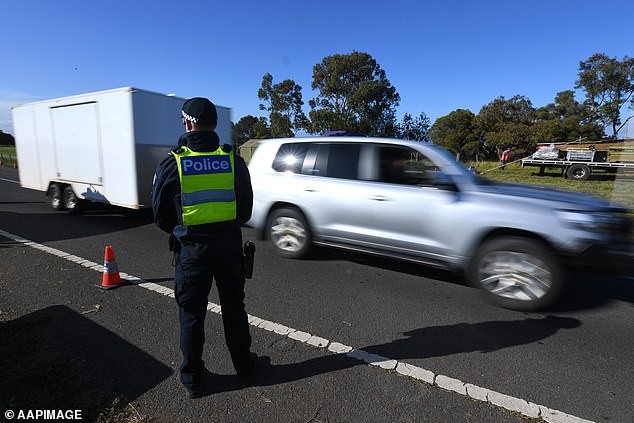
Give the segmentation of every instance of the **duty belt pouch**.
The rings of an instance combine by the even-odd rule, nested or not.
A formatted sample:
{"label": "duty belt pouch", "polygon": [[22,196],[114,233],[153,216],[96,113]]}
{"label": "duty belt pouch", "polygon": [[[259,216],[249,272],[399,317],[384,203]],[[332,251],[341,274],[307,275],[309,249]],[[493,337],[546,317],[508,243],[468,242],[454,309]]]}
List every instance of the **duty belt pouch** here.
{"label": "duty belt pouch", "polygon": [[251,279],[253,275],[254,258],[255,250],[255,245],[252,241],[248,241],[243,245],[244,259],[244,273],[246,279]]}
{"label": "duty belt pouch", "polygon": [[180,251],[180,243],[173,234],[169,236],[169,250],[177,253],[178,252]]}
{"label": "duty belt pouch", "polygon": [[174,253],[173,254],[172,262],[172,266],[175,266],[176,258],[176,257],[179,253],[181,248],[181,244],[173,234],[172,233],[169,237],[169,250]]}

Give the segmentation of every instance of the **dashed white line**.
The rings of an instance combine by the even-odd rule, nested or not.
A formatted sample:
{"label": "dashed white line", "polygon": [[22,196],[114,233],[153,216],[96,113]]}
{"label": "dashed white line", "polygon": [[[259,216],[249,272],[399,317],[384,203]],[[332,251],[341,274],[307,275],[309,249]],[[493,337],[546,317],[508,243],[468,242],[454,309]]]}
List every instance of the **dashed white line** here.
{"label": "dashed white line", "polygon": [[[318,348],[324,348],[335,354],[342,354],[376,367],[395,372],[399,374],[479,401],[486,402],[504,409],[532,418],[539,418],[552,423],[594,423],[591,421],[521,399],[461,381],[444,375],[440,375],[426,369],[358,349],[280,324],[263,319],[252,315],[248,315],[249,324],[255,327],[284,336],[305,344]],[[23,238],[0,230],[0,235],[12,240],[81,265],[103,273],[103,265],[82,258]],[[120,272],[120,277],[133,284],[169,297],[174,297],[173,289],[147,281],[135,276]],[[207,308],[211,313],[222,314],[220,305],[209,302]]]}

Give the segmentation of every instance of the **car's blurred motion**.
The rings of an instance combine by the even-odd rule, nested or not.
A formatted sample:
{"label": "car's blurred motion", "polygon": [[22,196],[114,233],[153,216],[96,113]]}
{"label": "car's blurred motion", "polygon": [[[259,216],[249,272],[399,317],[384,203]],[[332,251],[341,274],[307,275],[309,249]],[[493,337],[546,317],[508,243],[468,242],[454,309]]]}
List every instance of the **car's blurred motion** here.
{"label": "car's blurred motion", "polygon": [[494,183],[472,174],[440,147],[424,143],[398,140],[355,137],[320,137],[265,140],[260,143],[249,164],[254,192],[253,216],[248,225],[260,230],[271,240],[280,254],[291,259],[305,256],[313,243],[418,262],[429,265],[464,271],[471,282],[482,289],[490,299],[501,306],[522,310],[535,310],[549,307],[560,298],[569,279],[566,267],[587,264],[610,270],[632,259],[632,247],[628,235],[632,225],[626,210],[595,197],[566,191],[526,185]]}

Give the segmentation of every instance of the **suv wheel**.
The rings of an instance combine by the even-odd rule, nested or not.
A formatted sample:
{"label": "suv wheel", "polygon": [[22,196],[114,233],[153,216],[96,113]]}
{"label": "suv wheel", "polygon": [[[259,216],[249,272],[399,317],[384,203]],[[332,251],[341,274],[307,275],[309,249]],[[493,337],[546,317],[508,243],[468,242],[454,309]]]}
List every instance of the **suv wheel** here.
{"label": "suv wheel", "polygon": [[283,256],[289,258],[300,258],[306,256],[310,248],[311,242],[311,235],[309,227],[305,218],[301,212],[296,209],[288,208],[283,208],[273,211],[269,218],[267,226],[267,233],[268,237],[273,243],[278,253]]}
{"label": "suv wheel", "polygon": [[535,240],[513,237],[494,238],[483,244],[473,259],[471,271],[472,284],[483,290],[486,296],[496,304],[510,309],[526,311],[534,311],[550,307],[559,298],[564,286],[564,275],[561,267],[548,246]]}

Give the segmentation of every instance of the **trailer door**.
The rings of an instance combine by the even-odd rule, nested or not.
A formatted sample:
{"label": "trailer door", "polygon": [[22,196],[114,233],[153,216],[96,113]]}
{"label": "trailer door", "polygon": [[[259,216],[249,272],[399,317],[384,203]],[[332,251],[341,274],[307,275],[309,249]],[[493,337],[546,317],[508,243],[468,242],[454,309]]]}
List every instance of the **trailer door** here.
{"label": "trailer door", "polygon": [[80,182],[89,184],[102,185],[102,164],[100,158],[100,144],[98,112],[98,105],[95,101],[87,103],[77,104],[55,107],[51,108],[52,121],[58,179],[74,182]]}

